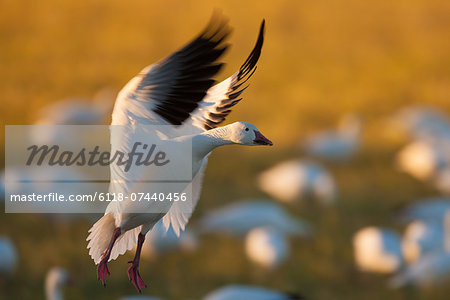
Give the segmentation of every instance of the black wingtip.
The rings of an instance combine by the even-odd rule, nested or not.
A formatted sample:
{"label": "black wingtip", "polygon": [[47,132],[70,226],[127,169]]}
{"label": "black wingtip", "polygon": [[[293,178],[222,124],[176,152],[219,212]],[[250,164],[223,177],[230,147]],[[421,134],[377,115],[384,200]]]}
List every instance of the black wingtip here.
{"label": "black wingtip", "polygon": [[214,37],[216,41],[225,40],[232,33],[232,29],[229,25],[229,19],[223,14],[221,10],[215,9],[208,23],[202,32],[200,33],[199,37],[210,38]]}
{"label": "black wingtip", "polygon": [[261,54],[262,47],[264,42],[265,22],[265,18],[261,23],[259,32],[257,40],[253,49],[250,54],[242,65],[240,69],[240,79],[244,78],[246,76],[250,73],[251,74],[249,77],[253,74],[253,69],[255,68]]}

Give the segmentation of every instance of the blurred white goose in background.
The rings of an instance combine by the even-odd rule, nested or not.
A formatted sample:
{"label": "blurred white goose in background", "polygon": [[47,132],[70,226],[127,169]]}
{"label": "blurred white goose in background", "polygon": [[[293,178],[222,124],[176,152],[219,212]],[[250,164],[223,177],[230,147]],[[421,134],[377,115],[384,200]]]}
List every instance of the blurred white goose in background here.
{"label": "blurred white goose in background", "polygon": [[13,243],[9,238],[4,236],[0,236],[0,276],[8,277],[12,275],[17,267],[18,261],[18,254],[16,249]]}
{"label": "blurred white goose in background", "polygon": [[37,117],[36,125],[99,125],[106,122],[112,110],[116,93],[112,88],[103,88],[96,93],[92,101],[82,98],[69,98],[49,104],[40,110]]}
{"label": "blurred white goose in background", "polygon": [[149,259],[156,256],[161,255],[166,252],[173,250],[180,250],[184,252],[194,252],[198,247],[199,241],[197,236],[195,232],[190,229],[180,232],[180,236],[178,237],[171,227],[166,230],[163,223],[160,221],[154,226],[152,230],[147,233],[142,249],[142,257]]}
{"label": "blurred white goose in background", "polygon": [[259,287],[254,286],[236,285],[229,285],[218,289],[210,293],[202,299],[205,300],[287,300],[302,299],[302,297],[300,296],[286,294],[271,290]]}
{"label": "blurred white goose in background", "polygon": [[398,288],[407,285],[428,286],[432,286],[441,283],[446,280],[450,279],[450,253],[440,249],[426,254],[390,279],[389,285],[393,288]]}
{"label": "blurred white goose in background", "polygon": [[408,223],[417,220],[443,222],[446,212],[450,211],[450,198],[446,197],[430,197],[418,201],[409,205],[400,213],[399,218],[400,223]]}
{"label": "blurred white goose in background", "polygon": [[429,140],[422,139],[414,141],[402,148],[396,156],[396,163],[399,169],[404,172],[409,174],[419,180],[429,180],[434,178],[441,171],[450,166],[450,140],[448,141],[442,140],[433,142]]}
{"label": "blurred white goose in background", "polygon": [[420,105],[413,105],[401,109],[390,119],[391,129],[402,131],[410,137],[416,139],[420,139],[424,138],[429,139],[438,140],[442,138],[446,139],[450,138],[450,123],[447,114],[438,108],[436,107]]}
{"label": "blurred white goose in background", "polygon": [[333,161],[345,161],[353,157],[358,150],[360,145],[362,126],[362,121],[357,115],[350,114],[343,117],[339,122],[337,129],[318,132],[306,137],[302,142],[302,144],[306,152],[310,155]]}
{"label": "blurred white goose in background", "polygon": [[209,211],[199,222],[202,233],[225,233],[241,237],[245,236],[252,228],[268,226],[286,234],[302,237],[308,237],[311,233],[311,227],[307,222],[300,219],[291,217],[280,204],[267,201],[253,200],[251,201],[243,201],[230,204],[214,210]]}
{"label": "blurred white goose in background", "polygon": [[298,160],[293,160],[280,163],[269,169],[261,173],[258,178],[258,184],[261,190],[278,200],[285,202],[292,202],[301,198],[311,196],[315,198],[320,202],[326,204],[330,204],[334,202],[337,192],[337,187],[333,176],[322,166],[314,162]]}
{"label": "blurred white goose in background", "polygon": [[354,255],[356,264],[360,270],[368,272],[385,273],[391,273],[399,269],[403,263],[403,259],[401,245],[401,240],[398,234],[388,229],[384,229],[376,227],[366,227],[356,232],[353,238]]}
{"label": "blurred white goose in background", "polygon": [[289,242],[285,234],[270,227],[259,227],[251,230],[247,235],[245,239],[245,250],[248,258],[253,262],[267,269],[273,269],[277,267],[286,260],[289,254],[289,249],[290,247]]}
{"label": "blurred white goose in background", "polygon": [[60,267],[54,267],[48,271],[46,276],[45,285],[46,300],[63,300],[63,288],[71,283],[71,279],[68,272],[64,269]]}
{"label": "blurred white goose in background", "polygon": [[417,220],[412,222],[406,227],[402,242],[402,248],[404,256],[406,262],[410,263],[418,260],[422,256],[429,252],[443,249],[444,243],[444,228],[442,222],[433,220]]}
{"label": "blurred white goose in background", "polygon": [[116,94],[114,90],[110,88],[104,88],[97,93],[92,101],[80,98],[71,98],[53,103],[45,107],[38,113],[37,120],[34,125],[42,125],[31,127],[29,140],[37,144],[58,145],[63,148],[79,149],[79,145],[85,145],[84,141],[97,135],[97,140],[102,141],[105,135],[98,128],[92,131],[92,126],[87,134],[83,129],[73,127],[64,129],[58,126],[48,126],[51,125],[103,125],[107,122],[112,110]]}

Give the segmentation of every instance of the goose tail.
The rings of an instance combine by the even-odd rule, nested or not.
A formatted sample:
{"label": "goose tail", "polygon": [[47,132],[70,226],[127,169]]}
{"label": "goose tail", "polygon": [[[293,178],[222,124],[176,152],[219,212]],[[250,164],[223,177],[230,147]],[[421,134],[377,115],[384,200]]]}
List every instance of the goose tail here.
{"label": "goose tail", "polygon": [[113,215],[108,213],[101,218],[93,225],[89,231],[89,234],[87,238],[88,244],[89,254],[97,265],[100,261],[102,255],[107,248],[112,237],[113,232],[115,228],[115,221]]}

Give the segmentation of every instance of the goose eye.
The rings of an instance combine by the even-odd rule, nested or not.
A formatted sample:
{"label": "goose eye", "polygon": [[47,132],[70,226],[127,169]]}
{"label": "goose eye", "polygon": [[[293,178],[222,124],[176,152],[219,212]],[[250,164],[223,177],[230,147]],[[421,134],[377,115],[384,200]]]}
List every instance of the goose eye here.
{"label": "goose eye", "polygon": [[245,128],[245,131],[249,131],[249,128]]}

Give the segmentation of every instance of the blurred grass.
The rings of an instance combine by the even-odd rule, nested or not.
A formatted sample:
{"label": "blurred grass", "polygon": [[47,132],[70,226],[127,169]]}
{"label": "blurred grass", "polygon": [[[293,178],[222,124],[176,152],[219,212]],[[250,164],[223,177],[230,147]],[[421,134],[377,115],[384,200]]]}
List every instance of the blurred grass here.
{"label": "blurred grass", "polygon": [[[399,145],[388,143],[380,132],[379,119],[405,104],[428,103],[450,111],[450,1],[398,1],[394,2],[346,0],[342,1],[168,1],[55,1],[0,0],[0,113],[3,124],[31,124],[34,120],[34,112],[46,104],[70,96],[91,97],[100,87],[111,86],[118,90],[143,67],[167,55],[187,42],[203,28],[214,8],[221,8],[235,30],[231,40],[233,46],[224,59],[228,64],[219,80],[235,71],[252,48],[262,17],[267,21],[266,39],[261,60],[250,87],[228,121],[244,120],[253,123],[275,142],[276,147],[268,149],[227,148],[216,151],[210,161],[201,202],[190,226],[208,209],[243,198],[265,196],[256,189],[255,176],[262,170],[281,160],[301,156],[294,148],[303,135],[316,129],[333,125],[340,116],[349,111],[361,114],[367,124],[362,152],[348,165],[329,165],[339,184],[340,195],[335,207],[323,208],[311,202],[288,207],[291,212],[310,221],[316,230],[316,237],[310,241],[295,241],[291,258],[280,270],[267,273],[251,265],[244,257],[242,245],[237,241],[223,237],[207,237],[197,253],[190,255],[173,253],[151,262],[143,262],[141,273],[149,286],[143,293],[171,299],[197,299],[218,286],[236,282],[260,285],[280,290],[301,292],[309,299],[448,299],[450,287],[444,285],[433,289],[406,289],[391,291],[386,288],[386,277],[360,273],[353,266],[351,236],[360,227],[369,225],[396,226],[393,219],[397,208],[417,198],[432,195],[436,192],[393,169],[393,156]],[[0,218],[0,233],[12,237],[20,252],[20,268],[13,279],[0,281],[0,299],[42,299],[45,272],[54,264],[68,268],[77,283],[65,292],[67,299],[114,299],[135,292],[126,275],[128,256],[110,264],[111,274],[106,290],[95,279],[95,268],[87,254],[85,238],[91,222],[60,223],[41,216],[3,214]]]}

